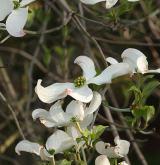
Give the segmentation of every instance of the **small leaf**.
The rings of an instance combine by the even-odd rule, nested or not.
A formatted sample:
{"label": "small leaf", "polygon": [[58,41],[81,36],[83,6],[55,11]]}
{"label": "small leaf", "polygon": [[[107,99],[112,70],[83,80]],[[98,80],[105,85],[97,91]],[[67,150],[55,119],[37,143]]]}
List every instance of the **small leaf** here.
{"label": "small leaf", "polygon": [[153,117],[155,113],[155,108],[152,106],[142,106],[144,107],[133,109],[132,112],[133,116],[137,119],[143,118],[146,122],[146,123],[150,121]]}
{"label": "small leaf", "polygon": [[154,89],[160,85],[160,82],[156,80],[153,80],[145,84],[143,90],[142,91],[144,98],[143,99],[145,103],[145,100],[150,96],[148,95],[152,95],[151,94],[154,90]]}
{"label": "small leaf", "polygon": [[140,88],[139,90],[136,86],[132,86],[129,90],[129,92],[133,92],[136,93],[141,94]]}
{"label": "small leaf", "polygon": [[153,118],[153,117],[155,113],[155,108],[152,106],[145,106],[144,108],[145,114],[144,112],[144,116],[143,116],[147,123],[148,122]]}
{"label": "small leaf", "polygon": [[83,136],[85,137],[89,137],[90,133],[91,132],[87,129],[86,128],[83,132]]}
{"label": "small leaf", "polygon": [[135,86],[132,86],[129,90],[129,92],[133,92],[134,93],[135,101],[134,99],[134,104],[138,105],[142,103],[143,98],[143,94],[140,89]]}
{"label": "small leaf", "polygon": [[105,130],[107,126],[98,125],[98,126],[93,127],[91,135],[91,138],[94,140],[98,139],[103,133]]}

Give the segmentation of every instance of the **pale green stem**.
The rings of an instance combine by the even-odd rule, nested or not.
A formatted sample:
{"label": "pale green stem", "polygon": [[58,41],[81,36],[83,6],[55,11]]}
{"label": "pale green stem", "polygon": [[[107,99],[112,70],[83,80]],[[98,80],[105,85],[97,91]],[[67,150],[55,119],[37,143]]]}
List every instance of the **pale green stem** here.
{"label": "pale green stem", "polygon": [[78,122],[76,122],[76,125],[79,132],[83,135],[83,131],[80,126]]}
{"label": "pale green stem", "polygon": [[81,148],[82,152],[83,160],[85,163],[85,165],[87,165],[87,161],[85,151],[83,147]]}
{"label": "pale green stem", "polygon": [[114,111],[121,112],[131,112],[130,108],[126,108],[122,109],[114,107],[109,106],[107,107]]}
{"label": "pale green stem", "polygon": [[[79,122],[76,122],[76,126],[79,132],[80,132],[82,136],[84,135],[83,131],[80,126]],[[85,140],[87,146],[89,146],[88,142],[89,141]]]}
{"label": "pale green stem", "polygon": [[118,165],[117,159],[114,160],[115,164],[116,165]]}
{"label": "pale green stem", "polygon": [[51,165],[56,165],[55,162],[54,155],[53,158],[51,160]]}
{"label": "pale green stem", "polygon": [[131,109],[130,108],[126,108],[122,109],[114,107],[107,105],[104,103],[104,106],[107,107],[112,110],[118,112],[131,112]]}

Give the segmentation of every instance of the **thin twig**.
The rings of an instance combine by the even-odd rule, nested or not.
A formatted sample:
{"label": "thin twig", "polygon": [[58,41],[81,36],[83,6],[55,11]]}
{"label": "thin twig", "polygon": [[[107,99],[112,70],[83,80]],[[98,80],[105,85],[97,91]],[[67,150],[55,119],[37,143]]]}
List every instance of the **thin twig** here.
{"label": "thin twig", "polygon": [[15,121],[17,127],[20,134],[23,139],[25,139],[25,135],[24,135],[19,123],[19,122],[15,113],[12,107],[8,102],[4,95],[3,95],[1,91],[0,92],[0,96],[3,101],[4,101],[8,108],[11,112]]}

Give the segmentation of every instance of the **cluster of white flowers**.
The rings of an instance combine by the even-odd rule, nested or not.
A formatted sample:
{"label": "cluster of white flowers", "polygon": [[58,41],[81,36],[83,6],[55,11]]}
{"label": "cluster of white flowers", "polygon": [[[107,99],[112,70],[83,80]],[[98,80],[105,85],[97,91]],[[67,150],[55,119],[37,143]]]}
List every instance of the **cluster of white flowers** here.
{"label": "cluster of white flowers", "polygon": [[[17,37],[21,37],[25,35],[23,29],[27,21],[28,15],[28,5],[32,2],[36,0],[23,0],[19,2],[19,0],[1,0],[0,8],[0,27],[5,27],[8,32],[11,36]],[[92,5],[97,3],[99,2],[106,1],[106,8],[108,9],[114,6],[118,1],[119,0],[81,0],[82,3],[88,4]],[[131,2],[139,1],[140,0],[127,0]],[[3,21],[6,19],[5,23],[1,21]],[[7,20],[6,18],[7,16]]]}
{"label": "cluster of white flowers", "polygon": [[[137,49],[129,48],[124,51],[121,56],[123,62],[119,62],[115,59],[111,57],[106,58],[106,63],[111,64],[99,74],[97,74],[94,63],[88,56],[80,56],[75,59],[74,63],[79,65],[84,73],[73,81],[73,83],[69,82],[61,83],[55,83],[46,87],[41,86],[42,80],[38,80],[35,91],[41,101],[49,104],[54,103],[49,110],[42,109],[40,108],[33,111],[32,116],[33,120],[39,119],[42,124],[49,128],[53,127],[58,128],[47,140],[45,146],[27,140],[23,140],[18,143],[15,148],[16,153],[18,154],[22,151],[33,153],[41,157],[42,160],[50,161],[50,160],[54,159],[54,154],[62,153],[74,146],[79,147],[84,146],[85,141],[78,142],[77,139],[82,137],[84,132],[91,124],[93,120],[93,115],[95,111],[97,111],[102,101],[101,95],[97,92],[92,90],[89,86],[91,84],[100,85],[107,84],[111,84],[113,80],[118,77],[127,75],[131,76],[136,73],[146,74],[147,73],[160,73],[160,69],[154,70],[149,70],[146,56]],[[23,37],[25,34],[23,29],[27,21],[28,15],[28,5],[35,0],[1,0],[0,5],[0,26],[5,27],[9,34],[16,37]],[[95,161],[95,165],[110,165],[109,159],[112,158],[116,159],[125,157],[129,151],[130,144],[128,141],[119,139],[119,137],[114,138],[115,146],[112,146],[111,144],[100,141],[95,144],[96,151],[100,154]],[[119,0],[81,0],[82,3],[93,5],[99,2],[106,1],[106,9],[113,7]],[[62,107],[64,99],[68,96],[72,97],[74,99],[67,105],[65,111]],[[126,161],[122,161],[118,165],[127,165]],[[130,2],[140,1],[138,0],[127,0]],[[65,126],[65,131],[60,129]]]}
{"label": "cluster of white flowers", "polygon": [[[15,37],[21,37],[25,35],[23,29],[27,21],[28,15],[28,5],[32,2],[36,0],[22,0],[20,3],[19,0],[1,0],[0,3],[0,24],[1,27],[5,27],[9,34]],[[2,21],[5,19],[6,18],[5,24],[1,22]]]}
{"label": "cluster of white flowers", "polygon": [[[99,85],[106,84],[110,84],[112,81],[114,79],[121,76],[127,75],[131,76],[136,73],[160,73],[160,69],[154,70],[148,70],[148,63],[145,55],[137,49],[129,48],[124,51],[121,56],[123,61],[119,63],[118,61],[110,57],[105,60],[111,64],[98,75],[97,75],[93,61],[89,57],[85,56],[80,56],[75,59],[75,63],[79,65],[83,71],[83,75],[75,79],[73,83],[68,82],[64,83],[55,83],[47,87],[43,87],[41,84],[42,80],[38,80],[37,85],[35,88],[35,91],[41,101],[47,103],[51,103],[55,102],[51,107],[49,111],[42,109],[37,109],[33,111],[32,116],[34,120],[39,119],[47,128],[54,127],[59,128],[48,139],[46,143],[45,147],[27,140],[24,140],[18,143],[15,149],[18,154],[23,151],[34,153],[40,156],[42,160],[51,160],[54,154],[61,153],[66,150],[74,146],[80,146],[76,140],[78,138],[82,136],[81,131],[85,130],[89,126],[93,120],[93,113],[98,109],[101,104],[102,100],[101,95],[97,92],[89,88],[88,84],[95,84]],[[129,141],[121,140],[117,136],[114,141],[116,145],[112,147],[110,144],[100,141],[96,143],[95,147],[97,151],[101,155],[96,158],[95,163],[97,165],[110,165],[108,158],[121,158],[127,155],[129,150],[130,145]],[[63,99],[68,96],[74,98],[67,106],[65,111],[62,107],[63,103]],[[127,163],[123,161],[118,165],[127,165]],[[65,131],[60,130],[61,127],[66,127]],[[80,129],[77,128],[77,122]]]}
{"label": "cluster of white flowers", "polygon": [[[115,146],[111,146],[109,143],[105,143],[101,141],[97,142],[95,147],[96,147],[97,152],[101,154],[101,155],[97,157],[95,161],[95,165],[110,165],[110,163],[108,159],[109,158],[121,158],[125,157],[128,153],[129,151],[130,143],[128,141],[124,140],[120,140],[118,136],[116,137],[115,137],[114,141],[116,145]],[[124,162],[119,163],[119,165],[127,165],[127,163],[123,161]]]}
{"label": "cluster of white flowers", "polygon": [[[114,6],[118,1],[119,0],[81,0],[81,2],[89,5],[93,5],[97,3],[105,1],[106,3],[106,8],[108,9]],[[130,2],[135,2],[140,0],[127,0]]]}
{"label": "cluster of white flowers", "polygon": [[[128,73],[129,68],[127,64],[121,64],[117,63],[116,65],[112,65],[106,68],[100,75],[96,76],[95,67],[93,61],[88,57],[84,56],[80,56],[74,61],[83,69],[83,76],[78,77],[73,83],[56,83],[45,88],[41,86],[41,80],[38,80],[37,86],[36,86],[35,90],[40,100],[46,103],[50,103],[55,102],[51,107],[49,111],[42,109],[37,109],[33,111],[32,116],[34,120],[38,119],[47,127],[67,127],[66,132],[62,131],[63,130],[58,130],[51,135],[48,139],[45,147],[42,146],[36,143],[31,142],[27,140],[24,140],[18,143],[15,149],[18,154],[23,151],[34,153],[40,156],[42,160],[48,160],[52,159],[53,155],[51,153],[55,154],[60,153],[74,146],[78,146],[76,139],[82,136],[80,131],[75,124],[78,122],[79,126],[82,131],[86,129],[90,125],[93,120],[93,113],[98,109],[101,104],[102,99],[100,94],[96,91],[92,91],[87,85],[93,83],[99,85],[112,82],[112,79]],[[62,107],[63,99],[68,95],[74,98],[67,106],[65,112]]]}

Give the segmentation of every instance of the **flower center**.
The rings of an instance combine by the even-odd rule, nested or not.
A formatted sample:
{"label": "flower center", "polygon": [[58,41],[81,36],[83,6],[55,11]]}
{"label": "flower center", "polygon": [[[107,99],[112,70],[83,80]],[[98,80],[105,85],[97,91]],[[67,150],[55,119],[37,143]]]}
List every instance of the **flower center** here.
{"label": "flower center", "polygon": [[20,3],[18,1],[14,0],[13,2],[14,6],[14,9],[18,9],[20,7]]}
{"label": "flower center", "polygon": [[79,77],[78,78],[74,80],[74,83],[75,87],[81,87],[85,85],[86,81],[85,77],[81,76]]}
{"label": "flower center", "polygon": [[73,117],[69,120],[73,123],[76,123],[78,121],[76,117]]}

